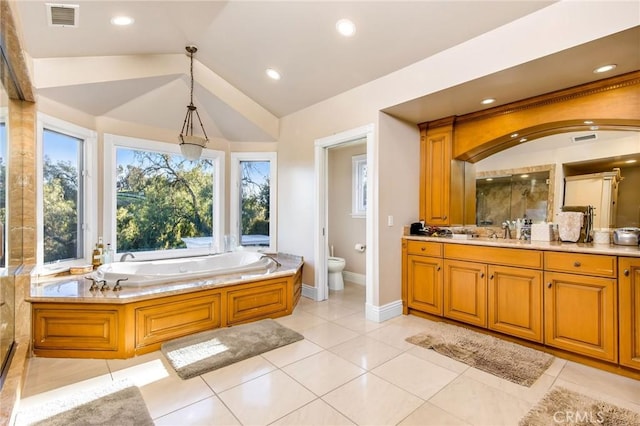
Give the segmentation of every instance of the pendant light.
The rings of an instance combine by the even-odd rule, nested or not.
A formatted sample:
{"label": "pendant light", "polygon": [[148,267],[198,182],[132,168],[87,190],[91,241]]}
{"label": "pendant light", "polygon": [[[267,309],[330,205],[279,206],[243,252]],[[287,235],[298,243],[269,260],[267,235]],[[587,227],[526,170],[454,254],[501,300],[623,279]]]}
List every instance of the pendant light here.
{"label": "pendant light", "polygon": [[[193,103],[193,90],[194,86],[193,69],[193,54],[197,51],[197,47],[190,45],[185,48],[189,54],[190,58],[190,103],[187,107],[187,111],[179,138],[181,151],[182,155],[187,159],[191,161],[195,161],[199,159],[203,148],[208,141],[208,139],[198,112],[196,107]],[[193,131],[194,123],[194,112],[204,136],[195,135]]]}

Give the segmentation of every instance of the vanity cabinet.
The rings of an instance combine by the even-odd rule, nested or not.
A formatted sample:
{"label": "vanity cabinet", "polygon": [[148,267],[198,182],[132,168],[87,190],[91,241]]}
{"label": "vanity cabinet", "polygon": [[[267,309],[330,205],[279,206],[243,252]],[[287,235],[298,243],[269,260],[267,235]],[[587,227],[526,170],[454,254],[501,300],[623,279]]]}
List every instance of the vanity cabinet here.
{"label": "vanity cabinet", "polygon": [[487,324],[487,266],[481,263],[444,259],[444,316],[453,319],[486,328]]}
{"label": "vanity cabinet", "polygon": [[543,342],[543,321],[542,308],[543,300],[542,271],[516,267],[489,265],[488,270],[489,277],[488,288],[488,328],[507,334],[538,342]]}
{"label": "vanity cabinet", "polygon": [[445,226],[463,223],[463,205],[465,199],[462,195],[464,190],[465,163],[452,159],[453,118],[434,123],[430,123],[429,127],[421,125],[421,141],[420,148],[421,152],[420,203],[420,218],[429,225],[438,226]]}
{"label": "vanity cabinet", "polygon": [[634,258],[622,257],[618,259],[619,271],[618,291],[619,301],[619,360],[620,364],[629,367],[640,370],[640,258]]}
{"label": "vanity cabinet", "polygon": [[545,252],[544,297],[545,343],[551,346],[613,362],[618,362],[617,321],[617,279],[616,257],[573,253]]}
{"label": "vanity cabinet", "polygon": [[406,303],[405,310],[412,309],[436,315],[443,315],[442,293],[443,289],[443,273],[442,244],[433,242],[405,241],[403,244],[404,262],[406,274],[403,281],[403,291],[406,295],[405,299]]}

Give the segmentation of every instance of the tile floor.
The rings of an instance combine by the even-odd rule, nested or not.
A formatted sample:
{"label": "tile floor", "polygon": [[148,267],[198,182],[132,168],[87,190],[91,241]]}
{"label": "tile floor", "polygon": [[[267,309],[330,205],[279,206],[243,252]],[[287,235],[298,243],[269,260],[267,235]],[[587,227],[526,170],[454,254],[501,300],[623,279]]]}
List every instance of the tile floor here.
{"label": "tile floor", "polygon": [[66,395],[127,378],[139,387],[156,425],[397,425],[515,425],[551,386],[562,386],[640,412],[640,382],[560,359],[530,388],[519,386],[404,341],[406,337],[418,333],[426,320],[411,316],[401,316],[383,323],[375,323],[364,320],[364,287],[347,282],[344,292],[332,292],[328,301],[316,302],[303,298],[292,315],[279,319],[280,323],[303,334],[303,340],[210,373],[185,381],[178,377],[158,351],[128,360],[87,360],[34,358],[30,360],[21,405],[23,410]]}

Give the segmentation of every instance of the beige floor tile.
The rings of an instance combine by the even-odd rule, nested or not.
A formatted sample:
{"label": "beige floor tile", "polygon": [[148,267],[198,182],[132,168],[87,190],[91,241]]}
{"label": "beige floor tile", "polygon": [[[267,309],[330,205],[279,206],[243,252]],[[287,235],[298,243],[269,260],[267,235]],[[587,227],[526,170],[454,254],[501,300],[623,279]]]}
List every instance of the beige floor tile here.
{"label": "beige floor tile", "polygon": [[302,310],[299,310],[288,316],[281,317],[275,320],[282,325],[296,331],[300,333],[307,329],[326,322],[328,321],[325,319],[311,314]]}
{"label": "beige floor tile", "polygon": [[273,364],[280,368],[300,360],[324,350],[323,348],[310,341],[305,339],[270,351],[262,354],[263,357]]}
{"label": "beige floor tile", "polygon": [[[54,400],[58,400],[70,395],[104,386],[108,386],[113,384],[113,380],[110,374],[105,374],[100,376],[94,377],[66,385],[53,388],[43,392],[34,393],[29,396],[23,395],[20,401],[20,411],[29,410],[40,405],[48,403]],[[27,383],[30,382],[28,378]]]}
{"label": "beige floor tile", "polygon": [[412,345],[413,347],[407,351],[407,353],[435,364],[457,373],[462,373],[471,367],[466,364],[441,354],[433,350],[414,345]]}
{"label": "beige floor tile", "polygon": [[358,376],[365,373],[364,370],[328,351],[323,351],[314,355],[297,362],[284,367],[283,371],[317,395],[320,396],[344,384]]}
{"label": "beige floor tile", "polygon": [[33,395],[97,377],[109,374],[109,370],[106,360],[86,359],[49,358],[35,357],[29,358],[27,369],[27,379],[23,391],[23,396],[27,397]]}
{"label": "beige floor tile", "polygon": [[388,382],[368,372],[324,396],[324,400],[358,425],[395,425],[424,403],[424,401]]}
{"label": "beige floor tile", "polygon": [[303,310],[308,313],[330,321],[334,321],[340,318],[358,313],[357,307],[352,307],[347,303],[331,303],[328,301],[323,301],[314,306],[307,307]]}
{"label": "beige floor tile", "polygon": [[303,425],[326,426],[350,426],[355,424],[352,422],[321,399],[317,399],[271,424],[271,426],[299,426]]}
{"label": "beige floor tile", "polygon": [[458,374],[429,362],[411,355],[405,353],[400,355],[372,370],[372,373],[421,398],[427,400],[456,378]]}
{"label": "beige floor tile", "polygon": [[256,356],[201,375],[204,381],[217,393],[221,392],[275,370],[275,366],[261,356]]}
{"label": "beige floor tile", "polygon": [[110,370],[112,373],[121,370],[154,361],[159,360],[168,366],[169,365],[164,356],[160,351],[155,351],[153,352],[137,356],[127,359],[114,359],[106,360]]}
{"label": "beige floor tile", "polygon": [[599,392],[606,393],[618,398],[625,399],[635,404],[640,404],[640,381],[618,375],[584,365],[568,361],[558,376],[559,379],[575,383],[585,387],[599,390]]}
{"label": "beige floor tile", "polygon": [[517,425],[520,419],[529,411],[533,404],[515,397],[505,392],[464,376],[460,376],[428,401],[434,405],[474,425],[498,426],[503,425],[508,426]]}
{"label": "beige floor tile", "polygon": [[567,363],[567,360],[561,358],[555,357],[553,362],[550,366],[544,373],[553,377],[557,377]]}
{"label": "beige floor tile", "polygon": [[426,402],[402,421],[399,425],[404,426],[470,426],[470,424],[430,403]]}
{"label": "beige floor tile", "polygon": [[223,392],[218,395],[223,402],[240,421],[243,425],[261,425],[268,424],[292,412],[317,398],[312,393],[280,370],[277,370]]}
{"label": "beige floor tile", "polygon": [[378,340],[365,336],[360,336],[333,347],[329,351],[365,369],[370,370],[400,354],[402,351],[386,344]]}
{"label": "beige floor tile", "polygon": [[[128,360],[121,364],[116,364],[120,368],[112,372],[114,380],[128,379],[135,383],[137,387],[141,387],[171,377],[175,379],[179,379],[175,371],[168,363],[161,354],[156,352],[152,355]],[[110,365],[114,365],[113,361]]]}
{"label": "beige floor tile", "polygon": [[556,379],[555,377],[543,373],[530,387],[520,385],[475,368],[468,368],[463,374],[463,376],[470,378],[510,394],[516,397],[527,401],[531,403],[536,403],[551,387]]}
{"label": "beige floor tile", "polygon": [[372,321],[366,319],[361,312],[346,316],[334,321],[335,323],[339,325],[360,333],[366,333],[380,328],[386,325],[383,323],[379,323]]}
{"label": "beige floor tile", "polygon": [[196,377],[188,380],[183,380],[176,376],[171,375],[163,379],[151,382],[149,384],[139,387],[152,418],[157,418],[163,416],[204,399],[212,397],[214,393],[200,377]]}
{"label": "beige floor tile", "polygon": [[401,325],[390,323],[385,326],[367,333],[367,336],[378,340],[395,347],[403,351],[411,349],[416,345],[414,345],[405,341],[406,338],[415,335],[422,330],[418,327],[413,325],[409,326]]}
{"label": "beige floor tile", "polygon": [[232,414],[217,397],[213,396],[180,409],[164,416],[154,419],[155,426],[207,426],[214,425],[218,426],[235,425],[240,425],[239,421]]}
{"label": "beige floor tile", "polygon": [[305,338],[326,349],[354,338],[358,336],[358,333],[333,323],[328,322],[306,330],[302,333]]}

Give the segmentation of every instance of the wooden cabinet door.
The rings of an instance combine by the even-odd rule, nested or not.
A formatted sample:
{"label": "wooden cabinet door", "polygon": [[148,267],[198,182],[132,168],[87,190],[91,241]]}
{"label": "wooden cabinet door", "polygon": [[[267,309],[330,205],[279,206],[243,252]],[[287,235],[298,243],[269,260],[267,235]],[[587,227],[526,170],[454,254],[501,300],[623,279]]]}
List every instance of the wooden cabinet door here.
{"label": "wooden cabinet door", "polygon": [[487,327],[487,265],[479,263],[451,260],[444,260],[444,316],[456,320],[483,327]]}
{"label": "wooden cabinet door", "polygon": [[616,279],[559,273],[545,272],[544,277],[544,298],[545,344],[610,361],[617,362],[617,312]]}
{"label": "wooden cabinet door", "polygon": [[640,258],[621,258],[619,260],[619,321],[620,339],[619,343],[620,353],[620,364],[640,370]]}
{"label": "wooden cabinet door", "polygon": [[433,257],[409,255],[407,256],[408,280],[407,303],[408,307],[416,310],[441,316],[443,314],[442,295],[443,280],[442,259]]}
{"label": "wooden cabinet door", "polygon": [[[421,202],[421,217],[430,225],[450,225],[449,213],[450,199],[450,189],[452,138],[451,125],[441,128],[424,132],[421,139],[421,192],[420,196]],[[455,196],[462,197],[462,193]]]}
{"label": "wooden cabinet door", "polygon": [[543,342],[542,327],[542,302],[543,298],[542,275],[541,271],[522,268],[489,265],[488,270],[489,277],[488,284],[488,328],[515,336],[539,342]]}

